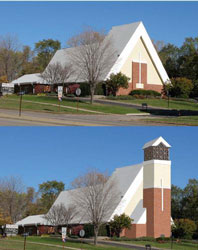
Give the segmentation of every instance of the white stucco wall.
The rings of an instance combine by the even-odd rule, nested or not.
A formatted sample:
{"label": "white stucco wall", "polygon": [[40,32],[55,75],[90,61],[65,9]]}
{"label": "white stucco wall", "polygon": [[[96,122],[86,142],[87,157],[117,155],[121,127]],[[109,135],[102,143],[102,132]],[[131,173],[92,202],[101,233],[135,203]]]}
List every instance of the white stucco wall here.
{"label": "white stucco wall", "polygon": [[139,61],[139,54],[141,51],[141,61],[147,63],[147,83],[150,84],[162,85],[163,83],[157,71],[145,46],[141,38],[140,38],[136,44],[134,48],[125,62],[121,69],[121,72],[131,79],[129,80],[132,81],[132,61],[140,62]]}

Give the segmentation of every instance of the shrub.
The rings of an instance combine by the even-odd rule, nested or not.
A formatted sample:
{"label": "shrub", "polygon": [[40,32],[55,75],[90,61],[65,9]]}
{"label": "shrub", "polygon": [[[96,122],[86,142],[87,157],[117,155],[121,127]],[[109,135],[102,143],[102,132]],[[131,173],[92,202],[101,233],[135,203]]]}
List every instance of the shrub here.
{"label": "shrub", "polygon": [[192,239],[192,237],[196,230],[196,226],[195,222],[189,219],[177,219],[173,222],[175,223],[175,227],[172,228],[172,230],[173,236],[177,238]]}
{"label": "shrub", "polygon": [[[89,96],[90,94],[90,85],[88,83],[82,82],[84,83],[80,83],[81,95],[82,97]],[[95,95],[105,95],[106,89],[105,84],[103,83],[98,83],[95,90]]]}
{"label": "shrub", "polygon": [[123,88],[127,89],[128,88],[128,84],[129,78],[125,75],[120,72],[116,74],[111,73],[110,78],[106,80],[106,84],[108,89],[108,93],[113,95],[116,96],[116,94],[119,89],[119,88]]}
{"label": "shrub", "polygon": [[132,90],[130,93],[130,95],[135,96],[144,96],[149,97],[147,96],[154,97],[161,96],[161,94],[159,92],[152,90],[136,89],[138,90]]}
{"label": "shrub", "polygon": [[118,237],[119,237],[121,232],[122,232],[122,230],[126,228],[126,229],[130,229],[132,221],[134,221],[131,218],[123,213],[124,214],[119,215],[119,216],[117,215],[116,214],[110,222],[111,232],[117,236]]}
{"label": "shrub", "polygon": [[85,237],[87,238],[95,236],[94,235],[94,230],[93,225],[89,224],[85,224],[84,227],[85,233]]}
{"label": "shrub", "polygon": [[85,97],[83,96],[89,96],[90,94],[90,88],[89,84],[84,82],[85,83],[80,83],[81,95],[81,96]]}
{"label": "shrub", "polygon": [[178,77],[179,78],[172,78],[171,81],[171,86],[169,88],[169,94],[173,97],[175,97],[188,98],[193,88],[193,86],[192,81],[186,78],[182,78]]}

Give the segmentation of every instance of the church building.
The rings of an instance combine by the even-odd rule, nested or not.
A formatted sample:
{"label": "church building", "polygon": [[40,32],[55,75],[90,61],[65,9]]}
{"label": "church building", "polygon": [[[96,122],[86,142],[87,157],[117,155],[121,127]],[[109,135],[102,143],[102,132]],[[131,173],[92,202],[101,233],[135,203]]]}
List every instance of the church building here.
{"label": "church building", "polygon": [[[122,231],[121,236],[125,236],[129,238],[136,238],[146,236],[155,238],[164,236],[169,238],[171,234],[171,162],[169,158],[169,150],[171,146],[161,137],[160,137],[147,143],[143,146],[144,156],[144,161],[138,164],[115,169],[108,181],[114,180],[116,184],[116,191],[118,199],[115,204],[113,204],[105,219],[106,225],[115,215],[119,215],[124,213],[134,220],[133,221],[130,229],[126,229]],[[51,227],[50,223],[43,218],[43,215],[33,215],[25,218],[17,223],[18,226],[23,228],[26,227],[26,231],[30,230],[38,234],[47,233]],[[61,192],[52,206],[63,204],[67,208],[73,205],[73,198],[78,189],[72,189]],[[91,222],[81,208],[70,222],[70,228],[80,225],[82,226]]]}
{"label": "church building", "polygon": [[[119,26],[113,26],[106,38],[112,41],[112,46],[115,53],[114,59],[112,61],[111,65],[108,66],[105,73],[101,77],[101,82],[107,80],[112,73],[116,74],[120,72],[126,75],[129,79],[129,85],[127,89],[120,88],[117,93],[117,95],[127,95],[133,90],[137,89],[154,90],[161,93],[164,84],[166,84],[169,78],[164,68],[156,50],[142,22],[137,22]],[[76,48],[65,48],[57,51],[54,56],[51,60],[49,64],[53,65],[54,64],[59,63],[63,65],[63,66],[70,63],[70,52]],[[81,76],[82,75],[76,72],[74,76],[73,74],[67,81],[71,83],[74,82],[78,83],[82,82]]]}

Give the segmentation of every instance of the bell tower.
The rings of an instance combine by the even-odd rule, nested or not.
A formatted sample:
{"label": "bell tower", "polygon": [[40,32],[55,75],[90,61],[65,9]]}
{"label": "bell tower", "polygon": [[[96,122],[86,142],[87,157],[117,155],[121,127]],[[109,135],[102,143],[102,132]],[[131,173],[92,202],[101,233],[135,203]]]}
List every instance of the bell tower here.
{"label": "bell tower", "polygon": [[169,150],[171,146],[161,137],[160,137],[145,144],[143,148],[144,152],[143,173],[143,207],[147,209],[147,214],[146,231],[148,236],[156,238],[162,236],[169,237],[171,233],[171,162],[169,159]]}

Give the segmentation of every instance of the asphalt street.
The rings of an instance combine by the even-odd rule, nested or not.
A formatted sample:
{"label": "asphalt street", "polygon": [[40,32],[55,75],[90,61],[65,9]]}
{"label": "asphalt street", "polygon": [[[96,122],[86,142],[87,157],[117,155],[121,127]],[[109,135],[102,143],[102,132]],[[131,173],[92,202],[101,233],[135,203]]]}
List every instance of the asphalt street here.
{"label": "asphalt street", "polygon": [[51,113],[43,112],[23,111],[20,118],[18,114],[18,110],[0,109],[0,126],[146,126],[150,125],[152,126],[159,125],[152,122],[145,121],[147,116],[133,115],[116,115],[112,114],[98,115],[92,114],[88,115],[74,114],[67,114]]}

